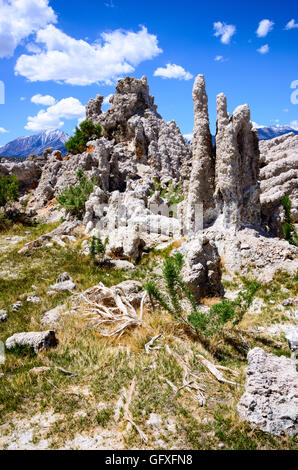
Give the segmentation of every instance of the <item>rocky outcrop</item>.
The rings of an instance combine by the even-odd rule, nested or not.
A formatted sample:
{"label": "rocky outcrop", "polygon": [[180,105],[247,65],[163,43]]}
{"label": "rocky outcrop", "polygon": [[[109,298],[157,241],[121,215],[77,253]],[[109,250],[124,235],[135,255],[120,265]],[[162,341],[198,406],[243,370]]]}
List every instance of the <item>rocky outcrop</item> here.
{"label": "rocky outcrop", "polygon": [[214,296],[223,294],[223,289],[221,283],[221,272],[220,257],[214,242],[203,235],[200,236],[196,235],[196,237],[181,246],[181,247],[178,251],[183,254],[185,262],[182,272],[183,279],[187,286],[198,301],[203,297],[212,295]]}
{"label": "rocky outcrop", "polygon": [[102,125],[106,139],[114,145],[109,159],[110,167],[110,190],[124,190],[128,179],[135,179],[142,178],[152,181],[153,176],[165,181],[172,179],[180,180],[187,171],[187,167],[191,158],[191,150],[174,121],[166,123],[157,112],[157,107],[154,103],[154,99],[149,93],[149,87],[145,76],[140,80],[129,77],[118,81],[115,95],[110,98],[111,106],[104,114],[100,108],[102,97],[97,96],[96,100],[91,100],[87,105],[87,117],[97,124]]}
{"label": "rocky outcrop", "polygon": [[298,375],[295,362],[283,356],[280,357],[270,354],[259,348],[255,348],[248,353],[248,360],[246,390],[237,407],[237,411],[242,419],[247,421],[261,430],[277,436],[285,434],[292,436],[298,433],[298,402],[297,391]]}
{"label": "rocky outcrop", "polygon": [[215,196],[218,215],[222,215],[222,220],[224,227],[228,228],[233,225],[239,227],[243,224],[250,224],[256,226],[260,226],[261,221],[260,214],[259,162],[259,153],[257,132],[253,128],[250,118],[250,111],[248,105],[238,106],[231,117],[227,110],[227,103],[225,95],[222,92],[217,98],[217,122],[216,145],[216,181]]}
{"label": "rocky outcrop", "polygon": [[51,330],[50,331],[22,333],[18,333],[14,335],[6,340],[6,349],[13,349],[18,346],[27,346],[33,349],[36,354],[42,350],[47,350],[57,345],[57,340],[55,336],[55,332]]}
{"label": "rocky outcrop", "polygon": [[283,196],[288,195],[292,202],[292,215],[294,223],[298,223],[298,136],[291,133],[273,139],[268,141],[260,141],[261,161],[261,169],[260,173],[261,187],[261,200],[264,223],[277,234],[281,234],[281,223],[283,219],[283,212],[281,204],[281,200]]}
{"label": "rocky outcrop", "polygon": [[16,176],[18,180],[20,189],[23,191],[33,189],[35,189],[37,186],[42,173],[42,169],[40,165],[34,161],[23,161],[19,163],[14,162],[2,161],[0,164],[0,178],[12,174]]}

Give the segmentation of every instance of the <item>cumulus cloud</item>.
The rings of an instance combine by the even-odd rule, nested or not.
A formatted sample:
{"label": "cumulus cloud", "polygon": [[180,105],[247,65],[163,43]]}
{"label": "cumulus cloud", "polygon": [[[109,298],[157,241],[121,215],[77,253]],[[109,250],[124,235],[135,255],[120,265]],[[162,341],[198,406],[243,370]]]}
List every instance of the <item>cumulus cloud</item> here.
{"label": "cumulus cloud", "polygon": [[22,41],[33,33],[37,32],[41,28],[43,28],[50,23],[55,23],[57,18],[53,10],[49,5],[49,0],[0,0],[0,9],[1,13],[0,20],[0,58],[8,57],[12,56],[16,48]]}
{"label": "cumulus cloud", "polygon": [[220,39],[223,44],[229,44],[232,37],[236,32],[236,27],[233,25],[227,25],[226,23],[220,22],[215,22],[213,25],[215,31],[214,36],[219,37],[220,35],[221,39]]}
{"label": "cumulus cloud", "polygon": [[189,80],[193,78],[193,75],[189,72],[188,72],[181,66],[174,64],[172,64],[168,63],[165,68],[161,67],[157,68],[154,73],[154,76],[162,77],[164,79],[170,79],[172,78],[182,80]]}
{"label": "cumulus cloud", "polygon": [[268,44],[266,44],[262,46],[258,49],[256,50],[261,54],[267,54],[270,50],[270,48]]}
{"label": "cumulus cloud", "polygon": [[18,59],[15,69],[16,74],[22,75],[33,82],[52,80],[74,85],[89,85],[95,83],[111,84],[113,80],[125,74],[130,74],[134,72],[136,66],[145,60],[151,59],[162,52],[158,45],[157,36],[148,33],[147,28],[143,26],[138,32],[119,30],[101,34],[101,41],[91,44],[83,40],[78,40],[64,33],[52,24],[37,32],[36,42],[42,46],[42,52],[31,55],[23,55]]}
{"label": "cumulus cloud", "polygon": [[10,132],[9,131],[2,127],[0,127],[0,133],[2,134]]}
{"label": "cumulus cloud", "polygon": [[290,30],[293,29],[298,28],[298,23],[296,23],[294,19],[293,19],[289,21],[285,27],[286,30]]}
{"label": "cumulus cloud", "polygon": [[38,105],[49,106],[51,106],[55,104],[56,102],[55,98],[49,95],[44,95],[39,94],[32,96],[31,101],[32,102]]}
{"label": "cumulus cloud", "polygon": [[31,131],[52,130],[63,127],[64,123],[61,119],[68,119],[66,120],[85,118],[85,108],[79,100],[73,97],[69,97],[61,100],[52,106],[48,107],[46,110],[39,111],[37,115],[33,117],[29,116],[27,124],[24,128]]}
{"label": "cumulus cloud", "polygon": [[275,23],[267,19],[263,19],[259,24],[258,28],[256,32],[256,33],[258,37],[266,37],[269,32],[273,29],[274,24]]}

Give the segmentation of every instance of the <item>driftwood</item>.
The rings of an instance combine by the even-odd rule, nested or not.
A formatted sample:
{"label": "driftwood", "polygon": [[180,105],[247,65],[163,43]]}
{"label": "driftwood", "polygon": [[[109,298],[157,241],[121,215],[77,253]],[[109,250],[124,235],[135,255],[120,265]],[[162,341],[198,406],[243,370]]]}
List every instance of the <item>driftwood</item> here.
{"label": "driftwood", "polygon": [[84,292],[77,295],[76,298],[80,300],[84,307],[85,311],[84,315],[88,318],[91,325],[100,331],[103,336],[110,337],[116,336],[121,337],[125,331],[133,327],[142,326],[142,321],[143,309],[145,298],[145,294],[142,300],[140,312],[140,317],[132,305],[128,300],[120,289],[110,289],[101,283],[96,286],[91,288]]}

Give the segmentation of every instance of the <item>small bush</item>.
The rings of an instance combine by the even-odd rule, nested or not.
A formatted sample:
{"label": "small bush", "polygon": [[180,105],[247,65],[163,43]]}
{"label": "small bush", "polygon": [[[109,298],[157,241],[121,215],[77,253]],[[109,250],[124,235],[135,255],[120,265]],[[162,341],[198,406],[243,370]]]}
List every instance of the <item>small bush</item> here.
{"label": "small bush", "polygon": [[5,176],[0,178],[0,207],[4,207],[10,202],[14,202],[18,200],[19,192],[18,194],[19,188],[19,186],[17,178],[15,175],[8,175],[10,176]]}
{"label": "small bush", "polygon": [[[184,262],[182,254],[178,253],[177,254],[165,260],[163,268],[163,274],[166,287],[166,294],[161,292],[153,281],[148,281],[145,287],[151,298],[155,299],[163,309],[167,311],[177,320],[189,326],[197,333],[204,336],[211,336],[218,332],[227,322],[233,321],[234,326],[238,324],[251,304],[256,293],[259,288],[259,284],[256,281],[248,282],[245,290],[240,292],[236,300],[230,301],[224,299],[219,303],[210,308],[209,315],[199,311],[194,297],[185,284],[181,276],[181,272]],[[182,298],[190,303],[192,313],[187,318],[181,303]]]}
{"label": "small bush", "polygon": [[67,209],[65,210],[78,218],[82,218],[84,211],[85,203],[88,199],[90,195],[94,190],[94,183],[90,180],[85,177],[83,170],[78,170],[77,175],[79,182],[78,186],[72,186],[65,188],[57,198],[61,208]]}
{"label": "small bush", "polygon": [[114,411],[112,407],[111,407],[100,410],[97,414],[96,417],[97,424],[101,425],[102,427],[106,427],[107,425],[111,420],[114,413]]}
{"label": "small bush", "polygon": [[93,261],[96,261],[98,257],[101,261],[105,255],[106,251],[106,247],[108,243],[108,237],[105,238],[104,242],[102,242],[100,234],[98,234],[98,237],[93,236],[90,244],[89,249],[90,256]]}
{"label": "small bush", "polygon": [[295,229],[292,219],[291,210],[292,206],[292,202],[288,196],[284,196],[282,199],[282,204],[284,212],[285,220],[285,221],[282,228],[283,228],[283,232],[285,240],[289,242],[289,243],[293,245],[298,246],[298,236]]}
{"label": "small bush", "polygon": [[94,135],[96,138],[100,138],[102,135],[102,128],[100,125],[96,125],[91,121],[85,120],[76,128],[74,136],[69,139],[65,144],[66,149],[71,153],[76,154],[83,153],[86,149],[87,142],[91,140]]}

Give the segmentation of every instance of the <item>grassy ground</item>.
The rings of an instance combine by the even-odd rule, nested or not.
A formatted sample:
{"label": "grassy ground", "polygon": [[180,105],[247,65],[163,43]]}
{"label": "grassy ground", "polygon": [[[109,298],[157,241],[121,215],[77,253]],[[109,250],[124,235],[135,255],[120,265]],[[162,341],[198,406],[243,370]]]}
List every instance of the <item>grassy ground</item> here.
{"label": "grassy ground", "polygon": [[[145,311],[143,325],[123,336],[120,340],[103,338],[90,327],[79,314],[66,317],[56,333],[59,343],[56,348],[36,356],[27,350],[16,350],[7,353],[5,365],[0,366],[1,379],[0,396],[0,449],[12,445],[38,448],[42,446],[50,448],[84,448],[96,443],[100,448],[209,449],[294,449],[298,444],[288,438],[275,438],[254,429],[239,420],[236,411],[236,405],[244,391],[246,362],[245,354],[228,328],[225,341],[216,337],[203,347],[198,340],[169,316],[157,311]],[[53,225],[41,225],[34,227],[14,227],[0,237],[0,250],[2,245],[0,272],[15,273],[13,278],[0,275],[0,309],[8,309],[9,321],[0,325],[0,340],[4,340],[18,331],[41,331],[40,319],[43,312],[67,301],[70,294],[48,296],[47,292],[60,273],[68,271],[74,279],[80,292],[100,282],[109,286],[131,278],[142,280],[153,275],[153,269],[167,253],[152,253],[132,272],[96,266],[80,253],[81,238],[75,245],[66,248],[56,247],[39,249],[27,255],[17,253],[24,243],[54,229]],[[272,352],[289,355],[284,337],[270,339],[265,335],[256,335],[249,332],[261,326],[288,320],[287,310],[276,309],[283,299],[297,294],[297,280],[280,274],[270,286],[262,286],[257,296],[264,301],[262,314],[247,313],[239,326],[250,346],[259,345]],[[199,378],[199,384],[205,387],[206,405],[201,407],[187,390],[183,389],[175,393],[166,380],[172,382],[178,389],[183,383],[183,371],[179,362],[165,347],[179,353]],[[239,385],[220,384],[201,363],[199,354],[238,371],[237,381]],[[147,437],[147,444],[141,441],[139,434],[124,420],[124,411],[128,390],[134,379],[135,387],[129,410],[134,420]],[[24,303],[18,312],[11,312],[11,306],[23,293],[33,292],[42,299],[40,304]],[[147,355],[143,347],[152,337],[162,333],[157,343],[160,348]],[[238,289],[244,280],[238,279],[225,284],[230,291]],[[147,423],[153,413],[159,415],[159,425]],[[46,372],[35,375],[29,371],[38,367],[47,367]],[[26,237],[14,245],[6,238],[16,236]],[[77,375],[65,375],[57,366],[72,372]]]}

